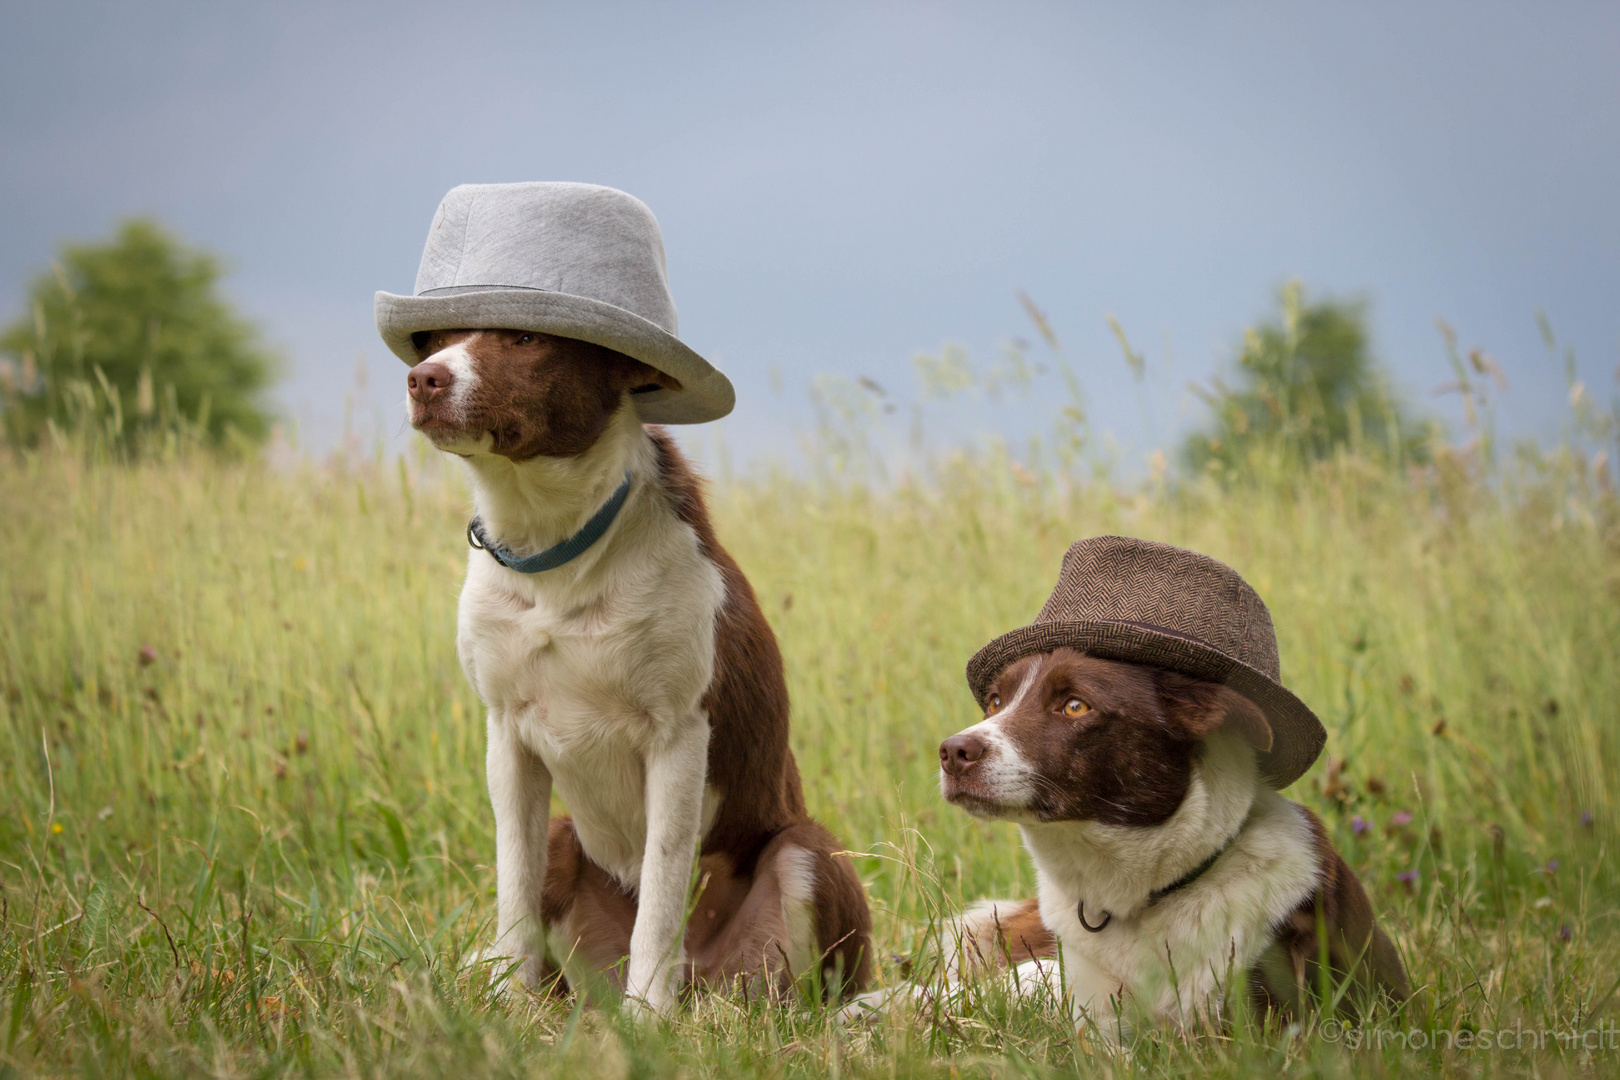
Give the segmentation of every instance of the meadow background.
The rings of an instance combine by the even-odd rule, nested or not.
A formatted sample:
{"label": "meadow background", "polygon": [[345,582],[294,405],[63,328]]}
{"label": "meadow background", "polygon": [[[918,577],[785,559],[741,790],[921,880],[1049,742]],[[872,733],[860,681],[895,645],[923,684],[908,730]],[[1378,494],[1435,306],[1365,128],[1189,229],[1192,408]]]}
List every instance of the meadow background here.
{"label": "meadow background", "polygon": [[[1508,1050],[1352,1046],[1341,1027],[1262,1031],[1246,1020],[1189,1043],[1149,1033],[1122,1057],[1076,1036],[1051,1002],[1009,1002],[982,988],[958,1003],[846,1029],[810,999],[780,1009],[709,995],[647,1031],[575,1001],[501,997],[463,954],[488,937],[493,917],[492,829],[483,786],[481,711],[455,660],[453,633],[468,501],[456,472],[429,454],[342,453],[317,463],[283,447],[224,455],[206,446],[206,424],[154,420],[132,454],[123,414],[86,383],[76,421],[0,456],[0,1075],[853,1076],[1615,1074],[1620,1040],[1573,1046],[1533,1033]],[[1327,724],[1325,757],[1288,794],[1313,808],[1363,880],[1422,993],[1404,1015],[1369,1018],[1393,1031],[1585,1031],[1620,1018],[1620,878],[1613,859],[1620,738],[1620,512],[1610,474],[1619,412],[1570,374],[1570,417],[1557,444],[1496,445],[1489,364],[1455,358],[1470,425],[1412,450],[1350,438],[1306,460],[1282,441],[1248,454],[1242,472],[1157,461],[1144,476],[1125,480],[1087,422],[1081,380],[1065,367],[1053,390],[945,355],[919,358],[916,401],[891,410],[888,389],[830,377],[813,390],[820,421],[792,468],[717,475],[711,493],[720,534],[750,577],[784,649],[794,708],[793,742],[812,811],[851,847],[874,906],[881,980],[926,976],[930,928],[971,898],[1030,894],[1034,878],[1012,827],[974,822],[936,796],[936,743],[976,718],[961,667],[982,642],[1034,615],[1073,539],[1113,531],[1194,547],[1236,566],[1271,605],[1287,681]],[[1016,391],[1038,406],[1027,442],[930,430],[930,401]]]}

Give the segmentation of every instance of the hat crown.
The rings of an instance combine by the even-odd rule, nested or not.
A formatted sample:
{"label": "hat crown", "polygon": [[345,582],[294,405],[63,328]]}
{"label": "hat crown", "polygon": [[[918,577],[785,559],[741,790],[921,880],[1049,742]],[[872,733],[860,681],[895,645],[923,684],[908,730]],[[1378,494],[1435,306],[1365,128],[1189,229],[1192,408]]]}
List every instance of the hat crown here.
{"label": "hat crown", "polygon": [[588,298],[631,312],[674,336],[678,334],[677,314],[668,285],[663,244],[657,220],[645,203],[622,191],[595,185],[564,182],[529,182],[461,185],[448,192],[435,213],[416,280],[416,296],[442,296],[464,291],[495,289],[529,289]]}
{"label": "hat crown", "polygon": [[1269,612],[1257,593],[1230,567],[1205,555],[1161,543],[1120,536],[1103,536],[1076,542],[1067,550],[1057,584],[1034,624],[1092,621],[1120,622],[1161,629],[1202,642],[1251,667],[1276,682],[1281,682],[1276,636]]}

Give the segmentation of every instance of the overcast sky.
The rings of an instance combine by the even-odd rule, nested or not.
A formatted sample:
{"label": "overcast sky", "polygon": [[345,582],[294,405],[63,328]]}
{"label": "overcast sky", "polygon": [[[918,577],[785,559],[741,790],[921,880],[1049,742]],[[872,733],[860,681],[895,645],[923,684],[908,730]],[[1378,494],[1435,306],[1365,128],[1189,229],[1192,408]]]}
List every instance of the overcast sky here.
{"label": "overcast sky", "polygon": [[[0,318],[21,314],[26,284],[63,240],[104,238],[126,215],[150,214],[229,261],[228,291],[290,358],[281,406],[317,450],[335,442],[359,356],[369,377],[362,415],[384,413],[391,446],[411,437],[396,420],[405,371],[374,335],[372,292],[409,292],[430,217],[441,195],[456,183],[566,178],[618,186],[644,199],[661,219],[683,338],[733,377],[739,398],[723,437],[739,459],[792,455],[814,373],[866,374],[903,396],[914,393],[911,356],[956,341],[985,364],[1008,337],[1036,337],[1016,298],[1022,289],[1045,309],[1084,381],[1093,412],[1135,459],[1201,416],[1184,386],[1214,374],[1284,279],[1370,299],[1376,350],[1412,395],[1448,417],[1457,406],[1430,393],[1449,378],[1435,318],[1498,358],[1511,384],[1502,418],[1511,433],[1555,436],[1568,388],[1535,329],[1541,309],[1606,398],[1620,353],[1620,4],[1589,4],[829,4],[108,4],[4,2],[0,35]],[[966,402],[952,424],[1017,433],[1044,405]],[[1144,409],[1104,320],[1112,312],[1147,356],[1153,391]]]}

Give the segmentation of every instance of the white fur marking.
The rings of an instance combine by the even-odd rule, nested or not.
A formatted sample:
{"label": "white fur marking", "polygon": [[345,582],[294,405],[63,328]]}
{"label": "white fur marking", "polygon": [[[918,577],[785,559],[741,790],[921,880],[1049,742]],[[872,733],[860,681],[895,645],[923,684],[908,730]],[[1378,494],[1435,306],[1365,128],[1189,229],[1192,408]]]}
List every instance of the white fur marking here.
{"label": "white fur marking", "polygon": [[452,374],[452,383],[448,391],[450,407],[455,418],[460,419],[464,414],[466,403],[479,382],[476,360],[467,347],[467,342],[459,342],[434,354],[429,358],[445,364]]}
{"label": "white fur marking", "polygon": [[[444,404],[435,404],[432,408],[452,424],[465,424],[467,402],[480,381],[475,358],[469,350],[466,342],[459,342],[433,354],[429,359],[444,363],[452,375],[452,385],[442,393],[447,395]],[[432,427],[422,431],[437,449],[465,458],[489,454],[493,447],[493,433],[486,431],[477,432],[457,427],[446,428]],[[411,416],[411,407],[407,403],[407,418]]]}
{"label": "white fur marking", "polygon": [[804,849],[786,844],[776,857],[776,870],[781,884],[783,915],[788,934],[786,949],[790,976],[796,977],[814,965],[818,955],[814,929],[816,873],[814,854]]}
{"label": "white fur marking", "polygon": [[[975,767],[975,783],[984,790],[986,796],[1005,809],[1017,809],[1027,806],[1036,795],[1036,773],[1029,763],[1020,753],[1014,741],[1001,729],[999,718],[1010,715],[1033,685],[1038,673],[1038,665],[1032,665],[1010,701],[994,714],[958,734],[978,736],[988,748]],[[981,813],[972,803],[963,807],[976,816],[1006,816]],[[945,774],[941,769],[940,780],[943,794]]]}

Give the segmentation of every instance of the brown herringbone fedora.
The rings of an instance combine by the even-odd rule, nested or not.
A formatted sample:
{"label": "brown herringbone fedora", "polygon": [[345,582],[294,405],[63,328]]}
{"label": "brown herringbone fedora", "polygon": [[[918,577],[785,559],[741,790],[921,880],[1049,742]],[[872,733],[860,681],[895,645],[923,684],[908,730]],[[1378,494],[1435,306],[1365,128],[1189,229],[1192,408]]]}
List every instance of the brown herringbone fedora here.
{"label": "brown herringbone fedora", "polygon": [[1262,778],[1275,789],[1285,787],[1305,772],[1321,752],[1327,733],[1313,712],[1281,684],[1276,638],[1267,608],[1255,591],[1231,568],[1207,556],[1165,544],[1119,536],[1103,536],[1073,543],[1066,553],[1056,587],[1033,624],[997,637],[973,656],[966,667],[969,687],[982,705],[993,677],[1020,657],[1068,646],[1099,658],[1150,665],[1226,685],[1245,695],[1265,712],[1273,732],[1272,746],[1258,756]]}

